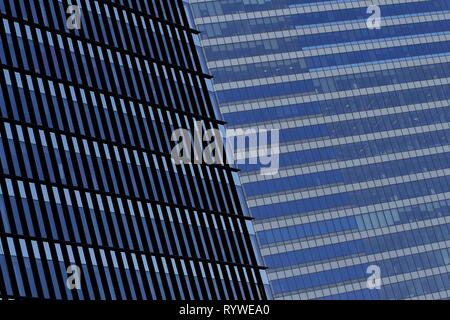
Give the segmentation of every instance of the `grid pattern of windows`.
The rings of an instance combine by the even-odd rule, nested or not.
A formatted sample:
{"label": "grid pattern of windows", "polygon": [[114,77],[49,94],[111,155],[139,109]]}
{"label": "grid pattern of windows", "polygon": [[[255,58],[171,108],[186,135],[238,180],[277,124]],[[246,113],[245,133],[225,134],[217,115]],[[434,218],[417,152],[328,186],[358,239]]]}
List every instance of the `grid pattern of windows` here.
{"label": "grid pattern of windows", "polygon": [[[202,32],[202,40],[211,73],[215,76],[215,87],[224,119],[234,128],[280,129],[280,171],[274,176],[261,176],[258,165],[243,165],[241,178],[252,215],[257,219],[255,227],[275,299],[334,299],[449,298],[450,280],[450,100],[450,2],[446,0],[383,0],[373,1],[351,0],[277,0],[255,1],[233,0],[190,0],[196,25]],[[381,271],[381,289],[369,290],[367,283],[372,265]],[[374,11],[368,10],[370,5],[378,5],[381,13],[381,28],[368,29],[368,19]]]}
{"label": "grid pattern of windows", "polygon": [[[194,124],[201,120],[205,129],[223,129],[212,84],[202,54],[198,32],[193,29],[192,17],[185,1],[89,0],[78,2],[81,15],[81,29],[67,29],[67,8],[78,3],[70,0],[0,0],[0,298],[88,299],[265,299],[268,281],[256,248],[256,238],[251,218],[243,204],[243,193],[236,170],[229,166],[198,164],[175,165],[170,153],[172,148],[171,133],[179,127],[194,131]],[[73,291],[67,283],[72,265],[80,269],[81,286]]]}

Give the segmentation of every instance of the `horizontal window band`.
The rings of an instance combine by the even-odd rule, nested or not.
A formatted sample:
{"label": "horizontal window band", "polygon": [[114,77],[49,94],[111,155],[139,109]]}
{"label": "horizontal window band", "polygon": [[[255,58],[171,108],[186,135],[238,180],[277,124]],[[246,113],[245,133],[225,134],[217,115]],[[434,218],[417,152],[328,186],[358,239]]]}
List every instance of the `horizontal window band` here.
{"label": "horizontal window band", "polygon": [[184,260],[196,262],[210,263],[214,263],[222,265],[241,267],[259,270],[265,270],[268,268],[264,266],[251,265],[222,261],[205,259],[201,258],[197,258],[190,256],[180,256],[165,254],[161,254],[142,251],[136,250],[116,248],[101,246],[98,245],[92,246],[81,243],[72,242],[64,241],[58,241],[53,239],[47,238],[39,238],[27,236],[23,236],[19,235],[0,232],[0,237],[5,237],[30,241],[44,242],[49,243],[54,245],[57,244],[64,246],[80,247],[86,250],[92,249],[96,250],[115,251],[115,252],[132,253],[142,255],[160,257],[171,259]]}
{"label": "horizontal window band", "polygon": [[334,55],[346,53],[351,53],[365,51],[373,51],[388,48],[393,48],[423,44],[436,43],[450,40],[450,32],[436,32],[438,33],[421,34],[398,37],[383,38],[375,40],[359,41],[326,45],[311,47],[305,47],[302,51],[286,52],[268,55],[250,56],[239,58],[221,60],[209,61],[207,66],[211,69],[215,69],[245,65],[259,64],[277,61],[290,60],[315,57],[327,55]]}
{"label": "horizontal window band", "polygon": [[105,96],[113,97],[125,101],[131,101],[137,104],[141,104],[147,106],[151,106],[162,110],[163,111],[168,111],[180,114],[184,116],[188,116],[194,119],[197,119],[214,123],[224,125],[227,123],[223,121],[213,118],[211,118],[200,115],[177,109],[169,108],[171,107],[156,104],[156,103],[143,100],[122,95],[93,87],[67,80],[45,75],[28,70],[20,68],[13,67],[8,65],[0,64],[1,69],[19,73],[42,79],[46,81],[52,81],[53,83],[62,84],[79,89],[81,89],[99,94],[103,94]]}
{"label": "horizontal window band", "polygon": [[409,82],[405,82],[394,84],[357,89],[318,94],[284,96],[276,97],[264,100],[243,102],[235,104],[222,104],[220,109],[223,114],[233,113],[245,111],[250,111],[262,109],[278,108],[307,103],[314,102],[338,100],[344,98],[374,95],[389,92],[406,91],[410,91],[418,88],[422,88],[442,86],[450,84],[450,77],[445,78],[441,78]]}
{"label": "horizontal window band", "polygon": [[[443,131],[450,129],[450,124],[446,122],[439,122],[427,125],[382,131],[364,134],[346,136],[335,138],[317,139],[306,141],[289,142],[289,143],[282,144],[273,152],[272,156],[275,154],[282,154],[300,152],[331,147],[335,147],[339,146],[371,141],[376,141],[398,137],[411,136],[424,133]],[[238,160],[247,159],[252,159],[258,155],[258,149],[253,148],[244,152],[237,152],[235,156]]]}
{"label": "horizontal window band", "polygon": [[[398,233],[424,229],[436,226],[441,226],[450,224],[450,216],[435,218],[401,224],[375,229],[364,231],[359,231],[344,233],[340,235],[336,235],[308,240],[302,240],[292,241],[281,244],[276,244],[262,248],[260,253],[264,256],[269,256],[292,252],[296,252],[308,249],[328,246],[340,243],[345,243],[351,241],[355,241],[389,235]],[[319,240],[320,244],[317,243]]]}
{"label": "horizontal window band", "polygon": [[450,146],[441,146],[443,147],[438,147],[401,152],[395,153],[385,154],[378,156],[354,159],[346,161],[336,161],[310,166],[301,166],[294,168],[279,171],[278,175],[271,177],[272,176],[267,177],[258,175],[257,174],[250,176],[241,175],[241,180],[242,184],[253,183],[271,180],[275,180],[275,181],[293,177],[300,177],[303,175],[307,175],[337,170],[342,170],[359,167],[368,166],[379,164],[388,163],[410,159],[428,157],[434,155],[444,154],[450,152]]}
{"label": "horizontal window band", "polygon": [[348,259],[338,259],[333,261],[321,263],[303,267],[299,266],[295,267],[290,267],[283,270],[274,270],[270,269],[268,272],[269,280],[274,281],[299,276],[303,276],[307,274],[313,275],[321,272],[339,269],[341,268],[340,266],[350,267],[364,264],[368,264],[380,261],[389,261],[390,259],[416,255],[417,254],[442,250],[442,248],[450,248],[450,241],[442,241],[402,249],[387,251],[368,255],[346,258]]}
{"label": "horizontal window band", "polygon": [[[374,4],[372,0],[352,0],[348,1],[327,1],[301,4],[283,9],[279,9],[260,11],[255,11],[224,15],[208,16],[194,19],[197,26],[208,24],[230,22],[235,22],[249,20],[253,20],[269,18],[282,17],[304,14],[317,13],[321,13],[331,11],[342,11],[347,9],[366,8]],[[409,3],[426,2],[430,0],[380,0],[376,3],[379,7],[384,6]],[[191,0],[191,3],[198,3],[197,1]]]}
{"label": "horizontal window band", "polygon": [[[145,153],[151,155],[156,155],[171,161],[172,154],[168,153],[162,152],[155,150],[148,149],[140,146],[136,146],[124,144],[112,141],[86,135],[79,134],[67,131],[29,123],[27,122],[8,118],[0,117],[1,124],[4,125],[4,123],[9,123],[13,125],[18,125],[22,127],[31,128],[36,130],[40,130],[64,136],[97,143],[101,145],[106,145],[123,149]],[[236,168],[227,165],[217,164],[213,164],[199,163],[201,164],[194,164],[203,168],[215,168],[226,171],[235,172],[240,172],[240,170]],[[186,165],[190,165],[188,162]]]}
{"label": "horizontal window band", "polygon": [[362,207],[351,207],[335,210],[331,210],[298,215],[284,216],[277,218],[256,220],[254,223],[254,227],[256,232],[275,230],[292,226],[298,226],[304,224],[331,220],[341,218],[357,216],[371,214],[384,211],[388,211],[393,208],[400,209],[406,208],[412,206],[417,206],[436,202],[447,201],[450,197],[450,192],[443,193],[417,197],[375,204]]}
{"label": "horizontal window band", "polygon": [[[352,113],[340,113],[329,115],[322,115],[318,117],[310,116],[311,117],[289,118],[284,118],[281,120],[274,122],[261,122],[257,123],[259,128],[269,130],[283,130],[288,129],[301,128],[326,124],[338,123],[356,120],[368,119],[383,116],[396,115],[404,113],[428,110],[438,109],[450,107],[450,100],[441,100],[437,101],[432,101],[421,103],[396,106],[382,106],[379,108],[375,108],[367,110],[351,112]],[[237,126],[229,125],[228,128],[248,130],[253,127]]]}
{"label": "horizontal window band", "polygon": [[[241,36],[233,36],[201,40],[204,47],[219,46],[229,44],[245,43],[259,41],[264,41],[274,39],[283,39],[293,37],[298,37],[306,35],[318,34],[334,32],[341,32],[353,30],[367,29],[366,20],[349,20],[344,22],[334,23],[329,23],[314,25],[309,25],[294,29],[256,34],[245,35]],[[386,17],[383,18],[383,26],[386,27],[410,24],[415,23],[420,23],[436,21],[442,21],[450,19],[450,11],[442,11],[438,12],[433,12],[433,14],[424,14],[402,15]]]}
{"label": "horizontal window band", "polygon": [[47,181],[43,181],[36,179],[31,179],[24,177],[20,177],[13,175],[9,175],[0,173],[0,177],[4,179],[9,179],[13,181],[20,181],[26,183],[30,183],[54,187],[61,189],[65,189],[75,191],[92,194],[96,195],[107,196],[114,198],[119,198],[123,200],[128,200],[141,203],[146,203],[169,207],[172,206],[184,210],[193,211],[199,211],[207,213],[226,217],[242,219],[243,220],[253,221],[255,218],[248,216],[223,212],[219,212],[210,210],[206,208],[200,208],[190,207],[172,203],[167,203],[160,201],[151,200],[143,198],[131,196],[125,196],[99,190],[88,189],[77,186],[71,186],[63,184],[55,183],[50,183]]}
{"label": "horizontal window band", "polygon": [[212,79],[212,76],[198,71],[189,69],[179,65],[172,64],[168,62],[145,56],[141,54],[110,45],[102,42],[97,41],[94,39],[87,38],[70,33],[65,33],[61,31],[29,21],[6,15],[7,14],[0,13],[0,18],[5,18],[10,21],[33,27],[33,28],[43,30],[50,33],[72,39],[72,40],[90,44],[103,49],[108,49],[114,52],[119,52],[123,54],[134,58],[138,58],[165,66],[181,71],[197,75],[206,79]]}
{"label": "horizontal window band", "polygon": [[446,169],[443,169],[431,171],[414,173],[409,175],[397,176],[375,180],[364,181],[352,184],[340,184],[333,186],[327,186],[319,188],[314,188],[306,190],[290,190],[287,192],[276,194],[269,194],[248,199],[248,206],[251,208],[296,201],[311,199],[319,199],[323,197],[331,195],[342,194],[379,188],[394,185],[401,185],[407,183],[433,179],[446,176],[450,176],[450,168]]}
{"label": "horizontal window band", "polygon": [[335,80],[335,78],[351,75],[367,74],[371,74],[375,72],[399,70],[421,66],[436,65],[450,62],[450,53],[436,54],[394,59],[363,63],[344,65],[340,65],[332,68],[320,69],[311,69],[306,73],[302,73],[287,75],[238,81],[218,83],[214,87],[217,92],[247,88],[256,88],[262,86],[268,86],[278,84],[288,84],[291,82],[295,82],[328,78]]}
{"label": "horizontal window band", "polygon": [[[321,290],[301,291],[297,291],[275,295],[274,299],[285,299],[289,300],[292,299],[296,300],[324,298],[323,297],[331,296],[338,294],[348,293],[360,290],[367,290],[367,276],[360,282],[352,282],[338,286],[328,286]],[[382,278],[383,288],[391,284],[402,283],[418,279],[424,279],[430,276],[449,274],[450,266],[442,266],[434,268],[428,269],[407,273],[398,275],[394,275],[387,278]],[[337,291],[335,294],[330,290]]]}

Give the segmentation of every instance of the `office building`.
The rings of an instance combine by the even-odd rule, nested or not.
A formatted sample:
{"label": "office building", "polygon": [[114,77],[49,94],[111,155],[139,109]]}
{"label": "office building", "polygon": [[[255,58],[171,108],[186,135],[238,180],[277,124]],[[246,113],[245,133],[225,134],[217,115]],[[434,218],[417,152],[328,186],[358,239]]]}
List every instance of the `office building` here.
{"label": "office building", "polygon": [[266,299],[267,279],[255,247],[256,242],[252,222],[242,199],[242,192],[236,169],[226,165],[189,164],[175,165],[171,155],[171,133],[178,128],[193,130],[192,126],[200,120],[204,127],[221,129],[223,125],[199,45],[199,39],[184,1],[94,0],[0,0],[0,266],[0,297],[73,300],[236,299]]}
{"label": "office building", "polygon": [[261,176],[258,165],[240,165],[243,172],[241,179],[252,216],[256,218],[255,228],[275,299],[367,299],[448,298],[450,294],[450,58],[450,2],[446,0],[379,0],[375,1],[285,0],[248,1],[244,0],[190,0],[196,24],[201,33],[210,72],[214,75],[221,112],[231,128],[280,130],[280,169],[276,175]]}

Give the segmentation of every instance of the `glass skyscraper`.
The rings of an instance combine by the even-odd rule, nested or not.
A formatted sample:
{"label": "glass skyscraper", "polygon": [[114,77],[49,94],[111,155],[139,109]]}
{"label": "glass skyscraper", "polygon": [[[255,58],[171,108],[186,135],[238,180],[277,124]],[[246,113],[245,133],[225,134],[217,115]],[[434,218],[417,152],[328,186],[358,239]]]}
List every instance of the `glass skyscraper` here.
{"label": "glass skyscraper", "polygon": [[178,128],[192,129],[200,121],[205,128],[223,128],[224,123],[217,112],[217,101],[199,47],[199,39],[184,1],[96,0],[0,0],[0,298],[90,299],[264,299],[268,282],[255,247],[256,240],[251,218],[244,203],[236,169],[223,165],[189,164],[175,165],[171,156],[171,133]]}
{"label": "glass skyscraper", "polygon": [[339,0],[190,0],[197,27],[202,31],[202,42],[219,99],[221,111],[231,128],[280,129],[280,171],[274,176],[261,176],[256,165],[242,165],[242,181],[251,213],[256,219],[255,227],[275,299],[403,299],[410,298],[450,298],[450,2],[446,0]]}

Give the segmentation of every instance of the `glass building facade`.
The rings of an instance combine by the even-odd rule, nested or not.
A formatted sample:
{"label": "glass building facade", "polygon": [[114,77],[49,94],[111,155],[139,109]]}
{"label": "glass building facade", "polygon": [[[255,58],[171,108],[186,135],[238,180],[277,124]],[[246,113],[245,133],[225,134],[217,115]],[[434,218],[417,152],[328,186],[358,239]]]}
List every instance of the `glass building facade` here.
{"label": "glass building facade", "polygon": [[[205,128],[222,128],[224,124],[217,112],[217,103],[199,45],[200,41],[184,1],[96,0],[79,0],[80,28],[69,29],[68,19],[77,18],[76,0],[0,0],[0,298],[89,299],[265,299],[268,282],[255,247],[256,239],[248,209],[242,205],[242,191],[236,169],[229,166],[198,164],[175,165],[171,155],[171,133],[178,128],[192,129],[199,120]],[[75,283],[80,278],[80,286],[71,291],[68,284]]]}
{"label": "glass building facade", "polygon": [[[202,35],[202,41],[224,118],[232,128],[280,129],[280,169],[277,175],[261,176],[256,165],[242,165],[242,181],[251,213],[256,219],[255,227],[275,299],[367,299],[450,298],[450,2],[446,0],[380,0],[376,1],[346,0],[342,1],[318,0],[190,0],[196,24]],[[372,22],[378,12],[381,16],[380,29]],[[381,279],[381,287],[373,289],[374,279]]]}

